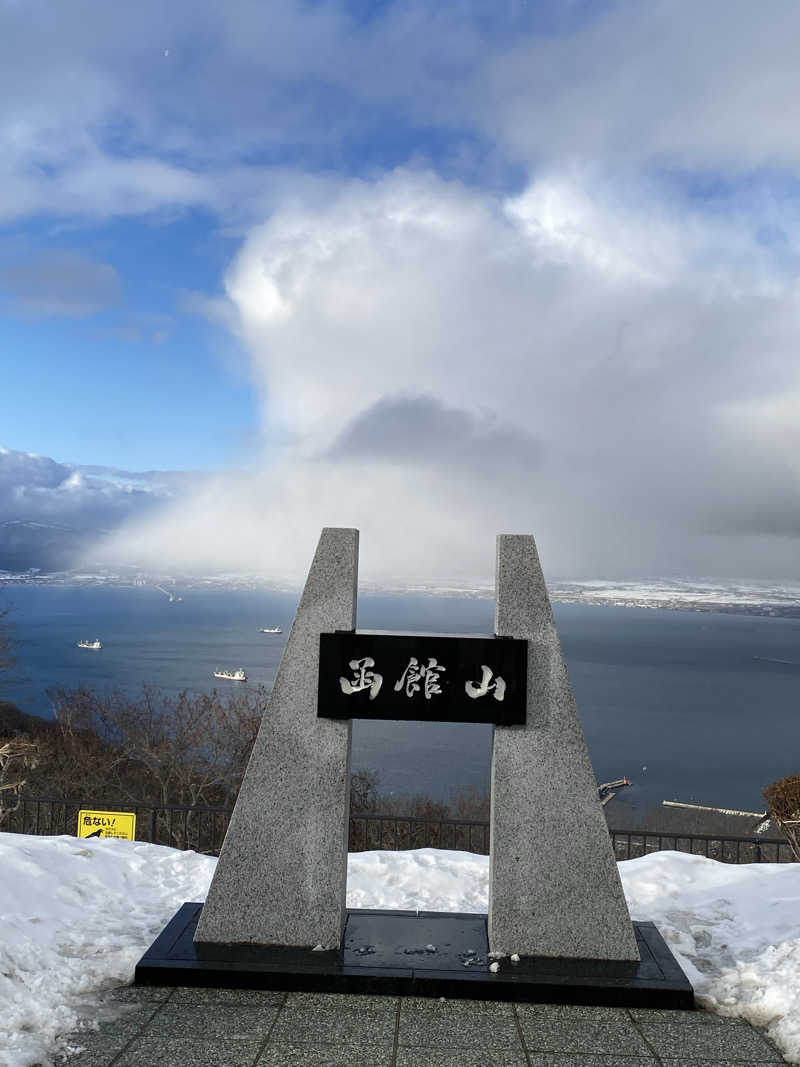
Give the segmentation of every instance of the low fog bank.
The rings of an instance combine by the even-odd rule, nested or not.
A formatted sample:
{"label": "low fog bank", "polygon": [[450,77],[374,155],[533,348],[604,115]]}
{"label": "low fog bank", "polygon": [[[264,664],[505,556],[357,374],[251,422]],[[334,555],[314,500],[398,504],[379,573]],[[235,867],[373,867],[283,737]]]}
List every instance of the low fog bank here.
{"label": "low fog bank", "polygon": [[361,531],[360,576],[364,582],[441,581],[492,583],[496,534],[504,532],[534,533],[547,576],[563,578],[635,578],[645,576],[694,576],[780,581],[793,574],[797,562],[794,540],[759,536],[692,535],[646,519],[629,526],[617,512],[590,508],[564,491],[559,500],[556,488],[531,500],[508,479],[451,481],[440,473],[385,467],[371,462],[338,464],[326,462],[281,465],[263,474],[216,476],[181,502],[167,502],[159,511],[129,521],[109,537],[99,538],[80,559],[81,565],[136,566],[146,570],[204,574],[239,572],[302,583],[323,526],[355,526]]}

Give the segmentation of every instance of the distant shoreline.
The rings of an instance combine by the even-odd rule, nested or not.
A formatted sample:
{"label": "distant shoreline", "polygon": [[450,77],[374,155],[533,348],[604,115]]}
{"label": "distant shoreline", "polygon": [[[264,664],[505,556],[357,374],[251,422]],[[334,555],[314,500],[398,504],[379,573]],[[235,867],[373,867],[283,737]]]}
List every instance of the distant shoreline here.
{"label": "distant shoreline", "polygon": [[551,595],[552,602],[559,604],[579,604],[585,606],[638,608],[644,610],[656,610],[704,613],[730,614],[759,617],[788,618],[800,618],[800,603],[783,605],[737,603],[723,602],[719,603],[682,601],[653,603],[619,600],[610,601],[606,599],[575,599]]}
{"label": "distant shoreline", "polygon": [[[800,618],[800,586],[675,580],[660,579],[640,582],[584,581],[557,580],[547,583],[553,604],[724,614],[779,618]],[[256,575],[230,574],[202,576],[80,571],[38,573],[0,571],[0,589],[16,585],[154,589],[165,586],[183,592],[203,590],[266,592],[299,595],[300,584],[288,578],[266,578]],[[405,583],[362,581],[359,589],[361,596],[399,596],[462,599],[494,599],[494,587],[484,582],[463,580],[432,582],[412,579]]]}

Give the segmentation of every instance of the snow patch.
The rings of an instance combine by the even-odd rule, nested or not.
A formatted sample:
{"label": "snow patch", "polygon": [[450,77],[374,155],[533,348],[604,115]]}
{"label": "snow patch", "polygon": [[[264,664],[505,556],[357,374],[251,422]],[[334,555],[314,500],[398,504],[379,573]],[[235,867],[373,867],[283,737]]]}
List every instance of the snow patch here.
{"label": "snow patch", "polygon": [[[160,846],[115,840],[80,841],[72,837],[36,837],[0,833],[0,1005],[0,1062],[5,1067],[51,1066],[73,1031],[91,1027],[126,1008],[104,1002],[104,993],[132,980],[135,963],[183,902],[204,900],[217,860]],[[744,1018],[765,1030],[790,1062],[800,1063],[800,864],[730,865],[685,853],[659,852],[618,865],[633,919],[654,921],[693,984],[700,1003],[710,1011]],[[408,852],[364,852],[349,856],[348,903],[349,907],[485,913],[488,899],[488,856],[423,848]]]}
{"label": "snow patch", "polygon": [[732,865],[678,852],[660,852],[619,864],[622,880],[632,919],[654,921],[694,988],[698,1004],[718,1014],[743,1018],[765,1030],[791,1063],[800,1063],[800,863]]}

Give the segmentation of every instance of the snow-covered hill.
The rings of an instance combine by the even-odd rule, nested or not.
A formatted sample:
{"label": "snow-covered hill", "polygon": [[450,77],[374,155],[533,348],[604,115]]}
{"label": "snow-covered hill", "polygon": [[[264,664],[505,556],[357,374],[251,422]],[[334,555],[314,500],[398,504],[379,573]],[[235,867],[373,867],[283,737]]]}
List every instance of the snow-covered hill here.
{"label": "snow-covered hill", "polygon": [[132,472],[109,467],[87,466],[58,462],[47,456],[0,447],[0,570],[19,571],[36,568],[46,571],[64,570],[72,566],[98,537],[129,519],[148,514],[194,484],[198,476],[191,472]]}

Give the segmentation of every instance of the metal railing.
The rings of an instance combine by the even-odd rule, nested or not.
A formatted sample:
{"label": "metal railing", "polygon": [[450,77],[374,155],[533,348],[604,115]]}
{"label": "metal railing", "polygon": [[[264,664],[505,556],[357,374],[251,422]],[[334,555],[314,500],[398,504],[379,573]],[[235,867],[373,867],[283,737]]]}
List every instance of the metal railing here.
{"label": "metal railing", "polygon": [[0,825],[0,831],[40,835],[77,834],[78,814],[81,809],[133,812],[136,816],[136,840],[161,844],[208,854],[219,853],[233,809],[207,806],[194,806],[133,804],[127,801],[105,802],[23,797],[18,808],[9,814]]}
{"label": "metal railing", "polygon": [[[24,797],[18,808],[0,824],[0,831],[39,835],[76,834],[78,812],[82,809],[133,811],[137,816],[136,839],[209,854],[218,854],[233,810],[222,807],[83,802],[61,799]],[[401,850],[429,847],[489,854],[489,823],[483,820],[435,819],[373,813],[351,814],[349,829],[349,850],[353,852],[373,850]],[[787,839],[619,829],[610,831],[616,860],[637,858],[657,851],[672,850],[703,856],[730,863],[794,862]]]}
{"label": "metal railing", "polygon": [[373,850],[402,850],[429,847],[489,854],[489,822],[451,819],[431,819],[369,813],[351,815],[349,830],[349,851],[354,852]]}
{"label": "metal railing", "polygon": [[670,850],[699,855],[729,863],[793,862],[794,858],[788,840],[778,838],[766,838],[758,836],[738,837],[715,834],[708,835],[693,833],[643,831],[614,829],[610,831],[615,854],[617,860],[633,859],[658,851]]}

